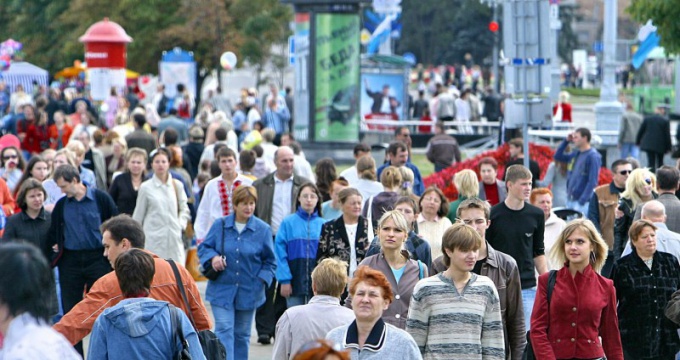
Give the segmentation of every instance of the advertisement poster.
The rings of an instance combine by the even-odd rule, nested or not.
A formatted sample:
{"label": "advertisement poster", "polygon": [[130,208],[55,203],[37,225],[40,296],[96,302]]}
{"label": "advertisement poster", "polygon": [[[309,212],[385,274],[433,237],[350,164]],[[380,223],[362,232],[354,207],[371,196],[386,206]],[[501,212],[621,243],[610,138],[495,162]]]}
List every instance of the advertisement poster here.
{"label": "advertisement poster", "polygon": [[310,93],[308,77],[309,75],[310,47],[310,13],[296,13],[295,18],[295,32],[293,40],[294,54],[295,84],[294,123],[294,135],[296,140],[303,141],[308,141],[310,136],[309,132],[310,126],[309,105],[310,97]]}
{"label": "advertisement poster", "polygon": [[360,107],[362,116],[367,119],[400,120],[404,119],[406,106],[408,105],[405,99],[404,76],[403,72],[398,73],[362,73]]}
{"label": "advertisement poster", "polygon": [[357,142],[359,137],[359,97],[360,53],[359,45],[360,27],[359,15],[353,14],[318,14],[315,19],[316,31],[315,68],[316,72],[315,85],[315,140],[323,142]]}

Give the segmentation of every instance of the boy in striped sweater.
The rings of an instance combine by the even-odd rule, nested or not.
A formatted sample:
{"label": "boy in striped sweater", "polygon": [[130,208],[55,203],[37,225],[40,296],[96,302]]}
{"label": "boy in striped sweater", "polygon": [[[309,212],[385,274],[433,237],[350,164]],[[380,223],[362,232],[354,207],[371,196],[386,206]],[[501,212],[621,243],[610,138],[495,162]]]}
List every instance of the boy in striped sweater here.
{"label": "boy in striped sweater", "polygon": [[424,360],[432,359],[469,360],[481,359],[488,360],[501,360],[505,359],[503,327],[498,294],[494,284],[489,278],[472,273],[478,256],[478,251],[483,240],[473,227],[457,222],[447,230],[442,239],[442,247],[444,260],[448,268],[445,272],[418,282],[414,289],[410,304],[406,331],[412,335],[418,345]]}

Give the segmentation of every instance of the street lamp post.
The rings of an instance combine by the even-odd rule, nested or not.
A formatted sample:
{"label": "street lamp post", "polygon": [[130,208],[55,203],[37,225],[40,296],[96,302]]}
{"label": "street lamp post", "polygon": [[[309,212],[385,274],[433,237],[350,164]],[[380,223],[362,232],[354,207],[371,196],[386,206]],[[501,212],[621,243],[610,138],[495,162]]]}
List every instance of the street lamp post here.
{"label": "street lamp post", "polygon": [[[492,62],[492,72],[494,80],[494,88],[496,93],[500,93],[500,85],[499,62],[499,38],[498,29],[492,30],[494,38],[493,39]],[[481,3],[487,3],[492,9],[492,23],[498,24],[499,2],[502,0],[480,0]]]}

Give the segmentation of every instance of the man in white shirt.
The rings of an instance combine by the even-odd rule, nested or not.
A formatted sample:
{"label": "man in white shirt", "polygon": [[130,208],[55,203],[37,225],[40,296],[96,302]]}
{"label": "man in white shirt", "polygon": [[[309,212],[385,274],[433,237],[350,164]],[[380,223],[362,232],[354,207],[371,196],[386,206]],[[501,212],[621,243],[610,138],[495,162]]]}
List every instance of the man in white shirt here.
{"label": "man in white shirt", "polygon": [[[342,177],[346,179],[350,186],[352,186],[358,182],[359,178],[356,167],[356,165],[354,165],[344,170],[340,173],[340,177]],[[355,161],[362,157],[366,155],[371,155],[371,149],[368,144],[363,143],[359,143],[354,146],[353,153]]]}
{"label": "man in white shirt", "polygon": [[[657,227],[656,231],[657,245],[657,251],[670,253],[680,260],[680,234],[670,231],[666,225],[667,216],[664,204],[657,200],[652,200],[645,203],[642,208],[641,219],[647,220],[653,223]],[[631,243],[629,240],[621,256],[629,255],[632,252]]]}
{"label": "man in white shirt", "polygon": [[236,170],[238,163],[237,156],[231,149],[224,147],[218,151],[217,156],[218,165],[221,171],[221,176],[214,178],[207,183],[204,189],[203,196],[200,202],[194,227],[195,232],[198,243],[201,243],[207,234],[215,220],[224,216],[230,215],[233,211],[232,195],[234,190],[239,186],[244,185],[252,185],[252,180],[242,175],[238,174]]}
{"label": "man in white shirt", "polygon": [[[274,154],[276,171],[254,182],[253,185],[257,191],[258,197],[254,214],[271,226],[272,234],[274,238],[284,217],[295,212],[295,198],[301,186],[310,181],[306,178],[294,175],[294,154],[292,149],[288,147],[280,147]],[[276,287],[276,282],[272,282],[271,286],[266,289],[267,301],[256,311],[256,329],[258,333],[258,342],[265,345],[271,343],[271,338],[274,334],[276,323],[287,307],[285,299],[279,295],[281,289]]]}

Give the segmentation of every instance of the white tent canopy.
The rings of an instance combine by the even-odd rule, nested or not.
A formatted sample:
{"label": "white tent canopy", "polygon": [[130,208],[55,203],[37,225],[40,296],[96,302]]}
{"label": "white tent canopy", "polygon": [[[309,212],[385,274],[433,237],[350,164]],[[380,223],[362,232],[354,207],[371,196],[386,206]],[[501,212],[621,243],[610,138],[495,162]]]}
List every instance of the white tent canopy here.
{"label": "white tent canopy", "polygon": [[49,78],[48,71],[30,63],[26,62],[12,62],[8,70],[0,72],[0,79],[4,80],[11,92],[13,92],[16,86],[19,84],[23,85],[25,92],[30,94],[33,89],[33,83],[34,81],[41,85],[47,86]]}

